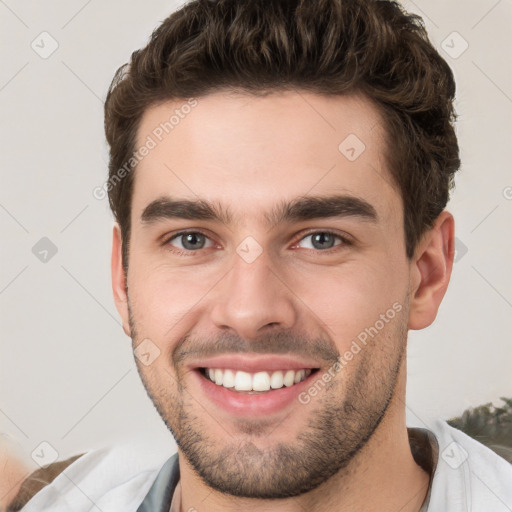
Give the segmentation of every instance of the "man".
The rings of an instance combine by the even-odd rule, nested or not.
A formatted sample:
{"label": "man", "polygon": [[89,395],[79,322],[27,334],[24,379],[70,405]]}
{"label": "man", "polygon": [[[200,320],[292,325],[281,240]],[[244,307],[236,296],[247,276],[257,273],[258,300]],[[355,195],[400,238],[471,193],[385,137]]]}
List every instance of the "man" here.
{"label": "man", "polygon": [[110,149],[109,179],[105,186],[115,218],[112,259],[113,292],[125,333],[132,338],[138,371],[152,401],[180,448],[162,467],[152,469],[125,464],[126,452],[94,451],[81,456],[30,500],[23,510],[97,510],[251,511],[504,511],[512,508],[512,468],[496,454],[440,420],[434,430],[406,428],[405,416],[407,330],[425,328],[433,322],[449,282],[454,254],[454,221],[445,208],[460,159],[453,125],[455,84],[451,70],[429,42],[419,18],[405,13],[396,2],[361,0],[216,0],[195,0],[164,20],[145,48],[133,54],[129,65],[118,70],[107,96],[104,122]]}

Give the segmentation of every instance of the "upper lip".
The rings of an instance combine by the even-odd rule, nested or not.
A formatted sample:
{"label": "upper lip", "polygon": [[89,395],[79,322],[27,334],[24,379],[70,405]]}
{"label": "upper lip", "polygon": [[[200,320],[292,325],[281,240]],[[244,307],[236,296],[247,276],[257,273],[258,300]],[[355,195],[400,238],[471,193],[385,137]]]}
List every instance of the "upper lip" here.
{"label": "upper lip", "polygon": [[305,360],[290,356],[255,356],[251,357],[239,355],[224,355],[202,360],[196,360],[188,366],[192,369],[204,368],[229,369],[243,371],[250,373],[256,373],[262,371],[294,370],[307,369],[314,369],[321,368],[317,361]]}

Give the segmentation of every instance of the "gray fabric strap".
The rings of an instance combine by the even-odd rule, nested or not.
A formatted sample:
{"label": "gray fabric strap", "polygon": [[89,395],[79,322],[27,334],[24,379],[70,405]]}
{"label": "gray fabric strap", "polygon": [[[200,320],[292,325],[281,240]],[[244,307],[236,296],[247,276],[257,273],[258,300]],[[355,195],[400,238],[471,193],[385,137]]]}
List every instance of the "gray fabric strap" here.
{"label": "gray fabric strap", "polygon": [[137,512],[169,512],[174,492],[180,477],[178,454],[177,452],[167,460],[162,467],[148,493],[137,510]]}

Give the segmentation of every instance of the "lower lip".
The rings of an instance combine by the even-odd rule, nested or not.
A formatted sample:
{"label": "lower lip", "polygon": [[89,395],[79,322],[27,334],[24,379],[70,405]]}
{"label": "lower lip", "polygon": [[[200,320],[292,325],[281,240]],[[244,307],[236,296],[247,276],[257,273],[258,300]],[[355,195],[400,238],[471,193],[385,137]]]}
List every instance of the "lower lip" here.
{"label": "lower lip", "polygon": [[291,386],[269,391],[264,393],[252,394],[234,391],[234,388],[227,388],[217,385],[201,374],[199,370],[192,372],[199,380],[199,384],[202,391],[213,403],[229,413],[239,416],[252,416],[264,414],[272,414],[281,411],[292,404],[296,399],[299,404],[298,397],[310,384],[310,380],[317,372],[313,372],[304,380]]}

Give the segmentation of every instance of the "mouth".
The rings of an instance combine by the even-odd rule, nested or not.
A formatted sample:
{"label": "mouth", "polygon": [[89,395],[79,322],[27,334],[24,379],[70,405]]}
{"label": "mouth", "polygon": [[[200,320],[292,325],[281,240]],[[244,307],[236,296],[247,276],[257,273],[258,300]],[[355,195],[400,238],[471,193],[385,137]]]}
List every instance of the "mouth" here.
{"label": "mouth", "polygon": [[260,371],[252,373],[234,369],[225,368],[209,368],[204,367],[196,369],[204,378],[219,386],[234,392],[252,395],[255,394],[263,394],[284,388],[288,388],[296,385],[304,381],[311,375],[319,370],[319,368],[311,368],[280,370],[275,371],[271,370],[264,371]]}
{"label": "mouth", "polygon": [[[228,364],[221,365],[218,360],[207,365],[196,366],[191,373],[194,380],[194,385],[204,400],[200,403],[210,402],[214,411],[227,413],[232,417],[251,419],[261,418],[262,416],[279,415],[290,412],[292,408],[298,409],[303,406],[299,398],[312,384],[320,367],[308,367],[298,364],[283,364],[279,370],[278,362],[267,365],[267,369],[260,363],[255,369],[252,364],[238,365],[231,360]],[[242,371],[239,366],[245,367]]]}

